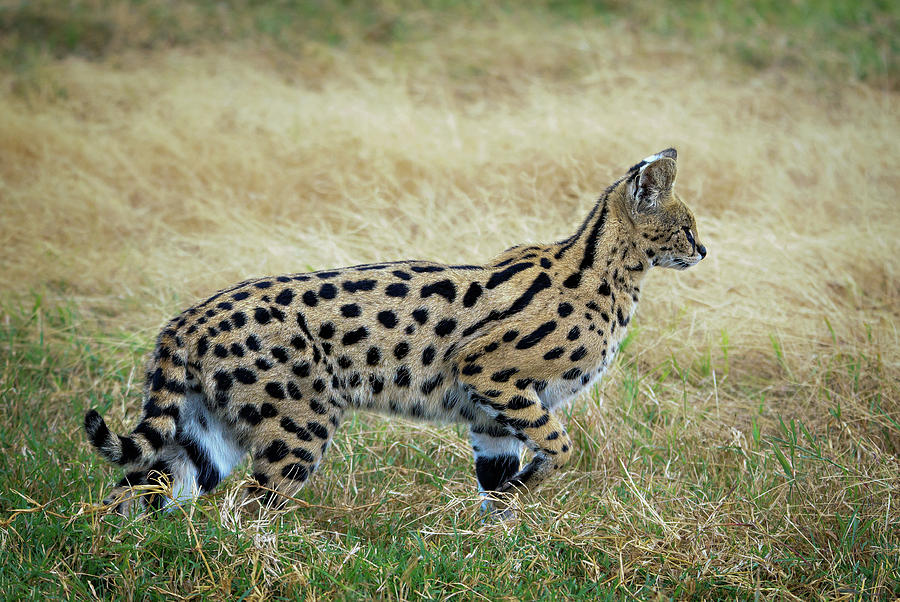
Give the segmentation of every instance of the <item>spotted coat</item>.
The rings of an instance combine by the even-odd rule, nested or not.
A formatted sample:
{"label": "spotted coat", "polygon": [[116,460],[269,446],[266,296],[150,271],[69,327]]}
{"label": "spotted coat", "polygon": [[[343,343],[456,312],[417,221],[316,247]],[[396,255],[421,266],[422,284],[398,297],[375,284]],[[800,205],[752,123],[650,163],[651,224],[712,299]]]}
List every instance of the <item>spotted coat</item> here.
{"label": "spotted coat", "polygon": [[[469,426],[480,490],[487,492],[514,491],[533,487],[566,462],[572,452],[572,441],[554,411],[601,377],[614,357],[637,307],[642,279],[652,265],[684,269],[706,256],[692,215],[673,190],[677,153],[669,148],[638,163],[606,190],[577,231],[569,238],[553,244],[516,246],[484,265],[446,265],[425,261],[388,262],[249,280],[219,292],[171,320],[161,332],[147,370],[142,419],[129,436],[114,435],[96,411],[89,412],[84,423],[91,442],[107,459],[128,469],[111,496],[122,512],[136,507],[121,499],[135,486],[149,482],[167,481],[176,500],[186,501],[217,486],[248,451],[253,455],[254,503],[273,503],[293,495],[317,468],[347,410],[360,409],[438,422],[461,422]],[[520,466],[523,445],[531,449],[531,461]],[[158,496],[150,501],[163,506],[173,500]]]}

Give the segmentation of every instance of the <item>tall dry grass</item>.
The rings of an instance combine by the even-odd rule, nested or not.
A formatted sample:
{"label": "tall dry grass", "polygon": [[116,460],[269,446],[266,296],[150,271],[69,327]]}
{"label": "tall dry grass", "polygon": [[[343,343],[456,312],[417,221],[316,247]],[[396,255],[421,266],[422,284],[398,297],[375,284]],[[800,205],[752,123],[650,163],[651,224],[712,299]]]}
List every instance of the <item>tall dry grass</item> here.
{"label": "tall dry grass", "polygon": [[[792,418],[853,447],[860,471],[883,485],[896,478],[900,433],[889,421],[898,417],[900,283],[897,147],[900,120],[896,95],[852,83],[829,84],[783,71],[758,72],[626,29],[592,30],[569,24],[548,28],[528,17],[487,24],[448,25],[436,38],[407,46],[357,43],[340,50],[310,42],[295,56],[252,44],[123,54],[92,62],[72,58],[40,64],[26,74],[3,74],[0,83],[0,280],[7,303],[40,292],[46,301],[75,302],[85,323],[98,332],[133,331],[149,340],[160,323],[194,299],[244,277],[390,259],[421,258],[475,263],[522,241],[559,239],[572,231],[604,187],[642,157],[670,145],[679,148],[678,190],[695,212],[710,257],[685,273],[655,271],[647,283],[627,368],[660,380],[660,388],[634,384],[650,401],[686,417],[677,430],[660,429],[660,435],[705,447],[702,460],[718,467],[724,445],[747,451],[755,411],[769,427]],[[658,547],[627,549],[598,535],[601,524],[582,523],[588,536],[579,543],[619,555],[620,574],[664,555],[663,572],[691,564],[713,549],[732,571],[726,581],[753,589],[745,553],[721,532],[680,539],[698,511],[714,528],[719,515],[763,525],[766,519],[718,501],[699,511],[674,498],[654,501],[662,518],[645,503],[625,508],[612,487],[631,488],[620,395],[632,374],[617,366],[599,392],[609,406],[574,416],[576,436],[595,456],[579,458],[577,480],[565,492],[578,502],[577,484],[610,481],[599,493],[625,535],[642,531],[634,516],[659,524]],[[803,526],[831,519],[845,497],[824,472],[822,480],[809,482],[807,514],[794,519]],[[870,510],[888,529],[891,500],[879,492]],[[642,488],[670,477],[658,465],[640,483]],[[344,444],[387,450],[360,433]],[[342,499],[350,504],[366,500],[350,496],[352,475],[334,476],[348,482]],[[465,459],[465,442],[453,440],[447,453]],[[693,366],[681,385],[664,375]],[[845,404],[839,420],[828,412],[836,397]],[[767,532],[771,542],[805,532]],[[854,385],[846,365],[861,362]],[[875,390],[884,416],[871,409]],[[399,430],[400,437],[417,438],[415,429]],[[681,405],[703,407],[696,416]],[[763,413],[759,396],[771,401]]]}
{"label": "tall dry grass", "polygon": [[[449,28],[444,37],[401,51],[364,45],[344,53],[313,44],[291,59],[254,49],[235,48],[122,56],[98,63],[72,59],[39,68],[27,79],[6,74],[0,108],[3,288],[12,293],[44,288],[123,317],[116,325],[149,329],[194,297],[247,276],[393,258],[424,257],[448,261],[478,261],[524,240],[550,240],[571,232],[601,189],[640,157],[671,144],[680,150],[679,190],[694,208],[711,257],[698,269],[685,274],[653,273],[641,314],[641,326],[658,332],[662,354],[677,340],[704,344],[725,329],[738,350],[767,346],[769,333],[781,337],[789,350],[800,352],[829,338],[825,316],[843,340],[859,340],[867,323],[881,344],[896,349],[895,317],[898,294],[897,135],[900,120],[893,95],[850,84],[827,89],[780,73],[754,73],[625,31],[588,31],[573,26],[549,30],[526,20],[499,33],[492,27]],[[677,318],[683,325],[665,334],[659,327]]]}

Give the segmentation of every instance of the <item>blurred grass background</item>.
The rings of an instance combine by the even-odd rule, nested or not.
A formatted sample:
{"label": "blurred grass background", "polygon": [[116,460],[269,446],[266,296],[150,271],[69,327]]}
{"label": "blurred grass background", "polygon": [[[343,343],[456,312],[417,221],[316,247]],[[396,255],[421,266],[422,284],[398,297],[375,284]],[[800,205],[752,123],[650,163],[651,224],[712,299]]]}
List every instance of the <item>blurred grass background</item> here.
{"label": "blurred grass background", "polygon": [[[725,598],[850,599],[900,596],[898,484],[900,477],[899,263],[897,50],[898,7],[892,2],[382,2],[45,1],[0,3],[0,446],[0,546],[8,560],[0,570],[2,598],[408,599],[421,597],[511,599]],[[603,188],[642,157],[670,145],[679,147],[679,191],[695,212],[709,258],[688,273],[653,272],[627,345],[604,382],[565,416],[579,451],[566,473],[521,503],[518,521],[482,523],[464,430],[358,415],[343,427],[319,475],[301,494],[306,504],[282,516],[254,522],[234,510],[241,472],[182,514],[135,522],[101,518],[90,505],[117,476],[90,451],[80,430],[84,409],[98,406],[122,430],[133,425],[139,401],[141,362],[162,322],[197,298],[245,277],[409,257],[455,262],[479,262],[520,241],[556,240],[572,232]]]}
{"label": "blurred grass background", "polygon": [[589,27],[632,27],[650,34],[686,41],[701,51],[723,53],[753,68],[782,67],[821,71],[832,77],[848,77],[897,89],[898,11],[896,3],[886,0],[848,2],[844,0],[742,1],[688,0],[684,2],[543,0],[486,2],[482,0],[396,0],[392,2],[275,0],[271,2],[234,0],[182,2],[155,0],[124,2],[120,0],[46,0],[11,2],[7,0],[0,5],[0,30],[4,60],[20,66],[36,55],[47,54],[59,58],[69,55],[96,58],[128,49],[148,49],[242,41],[270,43],[285,51],[295,51],[311,40],[339,47],[365,42],[392,45],[414,44],[461,22],[496,23],[511,16],[527,14],[552,26],[567,21]]}

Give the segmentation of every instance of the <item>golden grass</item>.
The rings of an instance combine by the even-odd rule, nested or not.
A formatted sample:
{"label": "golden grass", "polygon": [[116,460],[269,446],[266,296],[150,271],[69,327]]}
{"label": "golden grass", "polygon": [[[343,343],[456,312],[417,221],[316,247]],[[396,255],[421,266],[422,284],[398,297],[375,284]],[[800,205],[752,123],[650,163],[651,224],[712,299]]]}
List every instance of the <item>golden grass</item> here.
{"label": "golden grass", "polygon": [[[0,285],[8,301],[40,292],[49,301],[74,301],[93,332],[135,331],[149,341],[161,322],[197,298],[245,277],[389,259],[420,258],[475,263],[523,241],[559,239],[572,231],[604,187],[640,158],[670,145],[679,148],[679,191],[694,211],[710,257],[687,273],[655,271],[646,283],[634,342],[598,393],[605,407],[585,399],[570,419],[583,452],[570,473],[524,505],[535,530],[550,531],[590,557],[601,552],[619,560],[618,576],[585,561],[585,575],[599,582],[639,583],[642,570],[677,577],[683,567],[703,565],[739,591],[803,596],[827,590],[787,582],[786,569],[767,561],[762,545],[823,550],[821,562],[840,561],[833,521],[848,504],[842,478],[872,488],[867,515],[895,530],[900,446],[900,378],[900,240],[897,95],[850,83],[827,85],[783,72],[756,72],[624,29],[593,30],[513,18],[489,25],[448,26],[438,37],[406,46],[357,43],[342,51],[310,42],[296,57],[253,44],[132,53],[90,62],[74,58],[41,64],[28,74],[0,74]],[[751,476],[764,455],[752,442],[754,421],[773,434],[780,419],[802,421],[852,472],[832,470],[826,462],[809,468],[802,482],[756,493],[787,513],[787,522],[753,514],[754,502],[726,491],[698,506],[692,489],[739,459]],[[334,472],[313,481],[307,500],[330,491],[338,508],[361,508],[381,495],[438,534],[465,523],[474,539],[497,536],[508,527],[472,524],[472,479],[462,470],[443,487],[456,501],[436,509],[429,490],[410,495],[417,476],[403,470],[402,449],[396,466],[373,475]],[[647,444],[697,452],[697,470],[672,477],[665,465],[632,465],[633,443],[624,433],[652,407],[678,421],[648,422]],[[439,465],[469,463],[464,441],[451,430],[400,423],[386,433],[433,451]],[[362,429],[338,439],[329,470],[356,446],[382,458],[394,449],[389,437]],[[276,565],[261,568],[260,584],[305,583],[307,564],[285,574]],[[324,511],[365,532],[379,517],[378,508],[346,514]],[[336,533],[334,566],[355,552]],[[517,556],[520,568],[546,557],[537,547]],[[262,557],[288,553],[271,541],[259,544]],[[318,529],[295,537],[331,536],[320,512]],[[396,583],[382,595],[406,597],[415,592]],[[626,387],[634,386],[644,408],[623,400]],[[840,417],[828,413],[836,401],[843,403]],[[883,415],[871,409],[876,391]]]}

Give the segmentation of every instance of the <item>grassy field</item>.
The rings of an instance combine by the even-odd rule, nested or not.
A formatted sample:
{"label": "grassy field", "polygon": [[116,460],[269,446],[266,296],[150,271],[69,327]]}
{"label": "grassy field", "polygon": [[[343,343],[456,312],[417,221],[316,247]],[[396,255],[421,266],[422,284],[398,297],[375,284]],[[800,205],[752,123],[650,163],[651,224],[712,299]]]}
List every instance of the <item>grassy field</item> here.
{"label": "grassy field", "polygon": [[[0,529],[1,599],[622,599],[893,599],[900,594],[900,283],[898,10],[893,2],[593,3],[556,0],[529,3],[431,2],[201,2],[0,2]],[[606,380],[566,411],[577,452],[564,474],[519,502],[517,520],[485,523],[479,513],[471,458],[464,430],[357,414],[342,427],[321,471],[302,492],[300,508],[258,521],[235,510],[244,470],[200,502],[173,514],[133,521],[104,516],[93,506],[118,475],[91,451],[80,428],[85,409],[98,406],[119,431],[135,425],[142,362],[162,322],[198,298],[245,277],[399,258],[481,263],[514,243],[559,239],[573,231],[601,190],[637,160],[669,145],[679,148],[678,189],[695,213],[710,256],[690,272],[651,272],[633,330]]]}

